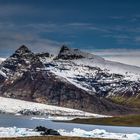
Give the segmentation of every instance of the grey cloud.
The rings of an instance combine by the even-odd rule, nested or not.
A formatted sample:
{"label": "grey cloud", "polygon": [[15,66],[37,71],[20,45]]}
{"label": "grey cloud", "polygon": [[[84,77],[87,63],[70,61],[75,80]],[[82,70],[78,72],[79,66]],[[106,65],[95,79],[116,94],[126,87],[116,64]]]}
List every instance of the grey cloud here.
{"label": "grey cloud", "polygon": [[100,50],[94,50],[93,53],[97,55],[101,55],[99,56],[103,57],[108,60],[115,61],[128,64],[131,65],[139,66],[140,68],[140,49],[104,49]]}
{"label": "grey cloud", "polygon": [[38,30],[31,29],[33,30],[29,30],[29,28],[25,28],[25,27],[21,25],[7,24],[2,24],[1,22],[0,27],[1,30],[0,35],[0,48],[1,52],[6,51],[4,50],[8,51],[6,52],[13,51],[19,47],[20,45],[24,44],[28,46],[34,51],[36,52],[37,51],[41,52],[42,51],[49,51],[53,53],[56,53],[55,50],[57,51],[57,47],[58,48],[65,42],[58,42],[54,40],[48,39],[42,39],[39,35],[38,33],[40,32],[38,28]]}

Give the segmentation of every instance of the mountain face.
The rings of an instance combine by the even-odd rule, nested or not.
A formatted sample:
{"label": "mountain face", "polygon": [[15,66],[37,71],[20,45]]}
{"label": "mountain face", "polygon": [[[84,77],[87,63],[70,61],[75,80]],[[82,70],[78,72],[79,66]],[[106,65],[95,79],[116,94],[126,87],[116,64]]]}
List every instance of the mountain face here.
{"label": "mountain face", "polygon": [[[140,68],[127,65],[119,63],[107,61],[100,57],[92,54],[82,52],[77,49],[71,49],[66,46],[62,46],[61,50],[55,58],[50,54],[48,53],[35,54],[29,50],[26,46],[23,45],[12,55],[0,64],[0,95],[2,96],[43,103],[48,104],[84,110],[91,112],[103,114],[121,114],[134,113],[139,112],[140,108],[140,80],[139,82],[140,74]],[[116,68],[119,68],[119,71],[115,73]]]}

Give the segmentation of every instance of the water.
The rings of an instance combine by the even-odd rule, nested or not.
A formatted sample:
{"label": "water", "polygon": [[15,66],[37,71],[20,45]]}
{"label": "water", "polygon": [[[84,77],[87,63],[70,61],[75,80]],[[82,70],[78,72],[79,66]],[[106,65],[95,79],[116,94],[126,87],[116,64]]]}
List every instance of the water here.
{"label": "water", "polygon": [[112,126],[96,125],[77,124],[71,123],[54,122],[50,120],[42,120],[38,119],[32,120],[31,117],[25,116],[19,116],[3,114],[0,114],[0,127],[13,127],[15,126],[21,128],[34,128],[39,125],[44,126],[48,128],[57,129],[55,130],[62,129],[68,130],[70,131],[74,129],[72,128],[80,128],[88,131],[96,129],[103,129],[109,132],[120,133],[136,133],[140,134],[140,127],[128,127]]}

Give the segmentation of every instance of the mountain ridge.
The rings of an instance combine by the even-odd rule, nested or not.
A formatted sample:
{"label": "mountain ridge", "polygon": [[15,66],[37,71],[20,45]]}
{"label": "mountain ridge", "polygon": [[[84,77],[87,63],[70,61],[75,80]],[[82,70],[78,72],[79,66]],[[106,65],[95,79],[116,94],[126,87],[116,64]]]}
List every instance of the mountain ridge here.
{"label": "mountain ridge", "polygon": [[[0,95],[2,96],[14,98],[31,101],[54,105],[67,107],[96,113],[105,114],[122,114],[133,113],[137,112],[134,108],[127,105],[128,104],[121,105],[110,99],[113,97],[124,97],[129,98],[134,97],[139,99],[140,88],[140,84],[139,80],[135,78],[131,79],[127,73],[126,75],[120,74],[110,73],[109,70],[100,68],[95,65],[89,65],[92,61],[90,60],[98,60],[98,62],[104,60],[103,58],[87,53],[82,52],[76,49],[70,49],[66,46],[62,46],[62,47],[59,53],[55,58],[50,54],[46,52],[43,54],[35,54],[29,50],[26,46],[23,45],[12,55],[4,61],[2,63],[0,66]],[[84,59],[89,60],[89,63],[84,63]],[[76,62],[80,60],[83,63]]]}

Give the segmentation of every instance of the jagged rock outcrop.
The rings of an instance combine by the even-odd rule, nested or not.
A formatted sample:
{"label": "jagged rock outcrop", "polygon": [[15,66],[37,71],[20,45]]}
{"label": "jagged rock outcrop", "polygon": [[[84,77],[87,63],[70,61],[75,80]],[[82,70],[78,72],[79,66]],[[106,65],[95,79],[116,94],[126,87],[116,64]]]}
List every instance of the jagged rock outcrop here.
{"label": "jagged rock outcrop", "polygon": [[37,126],[35,129],[36,132],[41,132],[41,135],[51,135],[60,136],[60,133],[58,131],[51,129],[45,128],[47,127]]}
{"label": "jagged rock outcrop", "polygon": [[14,82],[16,80],[22,77],[24,73],[28,71],[32,71],[32,73],[33,73],[38,70],[44,67],[44,66],[37,56],[29,50],[26,46],[22,45],[20,48],[15,51],[16,52],[4,61],[2,63],[0,66],[0,70],[5,74],[6,78],[4,84],[10,84]]}
{"label": "jagged rock outcrop", "polygon": [[80,52],[76,49],[73,50],[64,45],[61,47],[61,48],[59,53],[57,57],[55,58],[57,59],[61,59],[68,60],[69,58],[69,60],[83,58],[85,57],[80,53],[82,52]]}

